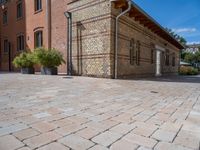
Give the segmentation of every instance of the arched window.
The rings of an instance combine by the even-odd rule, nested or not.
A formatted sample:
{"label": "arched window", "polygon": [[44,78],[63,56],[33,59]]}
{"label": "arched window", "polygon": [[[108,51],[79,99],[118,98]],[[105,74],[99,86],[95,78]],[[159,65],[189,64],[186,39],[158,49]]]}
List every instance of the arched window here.
{"label": "arched window", "polygon": [[134,56],[135,58],[134,52],[135,54],[135,40],[132,38],[130,41],[130,64],[133,65],[134,65],[134,58],[135,60]]}
{"label": "arched window", "polygon": [[152,42],[150,45],[151,48],[150,61],[152,65],[154,62],[154,56],[155,50],[154,51],[155,47],[155,46]]}
{"label": "arched window", "polygon": [[151,64],[155,63],[154,62],[154,49],[151,49]]}
{"label": "arched window", "polygon": [[141,46],[140,41],[137,41],[136,44],[136,64],[139,65],[140,65],[140,44]]}
{"label": "arched window", "polygon": [[176,66],[176,58],[175,53],[173,53],[172,58],[172,65],[173,67]]}
{"label": "arched window", "polygon": [[169,66],[169,50],[166,50],[165,59],[165,65],[168,66]]}
{"label": "arched window", "polygon": [[17,37],[17,51],[21,51],[25,49],[25,42],[24,35],[23,34],[19,34]]}
{"label": "arched window", "polygon": [[43,34],[42,30],[38,30],[40,31],[36,31],[34,34],[34,38],[35,40],[34,39],[35,43],[35,48],[42,47],[43,45]]}
{"label": "arched window", "polygon": [[35,0],[35,12],[41,11],[42,9],[42,0]]}

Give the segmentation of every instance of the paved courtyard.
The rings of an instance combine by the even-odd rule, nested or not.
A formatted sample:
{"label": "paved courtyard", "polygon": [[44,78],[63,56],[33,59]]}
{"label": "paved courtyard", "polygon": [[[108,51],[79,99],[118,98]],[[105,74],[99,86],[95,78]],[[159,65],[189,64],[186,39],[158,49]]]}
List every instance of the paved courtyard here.
{"label": "paved courtyard", "polygon": [[200,142],[200,77],[175,77],[155,79],[121,80],[99,79],[83,77],[46,76],[34,75],[6,74],[0,74],[0,150],[67,150],[71,149],[76,150],[110,150],[149,150],[153,149],[158,150],[199,150]]}

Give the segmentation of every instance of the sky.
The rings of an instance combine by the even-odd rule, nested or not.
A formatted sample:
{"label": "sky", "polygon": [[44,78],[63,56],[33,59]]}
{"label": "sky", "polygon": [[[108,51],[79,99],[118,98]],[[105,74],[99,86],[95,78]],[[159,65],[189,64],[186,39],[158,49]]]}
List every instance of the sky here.
{"label": "sky", "polygon": [[164,27],[170,28],[171,29],[176,33],[182,36],[187,40],[188,44],[199,43],[200,43],[200,0],[132,0],[139,6],[152,17],[161,25]]}

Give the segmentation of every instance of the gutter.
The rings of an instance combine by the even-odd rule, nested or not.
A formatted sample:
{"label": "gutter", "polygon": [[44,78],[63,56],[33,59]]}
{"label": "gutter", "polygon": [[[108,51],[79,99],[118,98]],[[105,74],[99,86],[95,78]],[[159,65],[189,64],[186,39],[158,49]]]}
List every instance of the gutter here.
{"label": "gutter", "polygon": [[[119,14],[116,18],[115,31],[115,58],[114,73],[114,78],[117,79],[118,77],[118,26],[119,18],[124,15],[131,10],[132,3],[131,0],[126,0],[128,3],[128,8],[124,11]],[[115,0],[110,0],[110,2],[113,2],[117,0]]]}

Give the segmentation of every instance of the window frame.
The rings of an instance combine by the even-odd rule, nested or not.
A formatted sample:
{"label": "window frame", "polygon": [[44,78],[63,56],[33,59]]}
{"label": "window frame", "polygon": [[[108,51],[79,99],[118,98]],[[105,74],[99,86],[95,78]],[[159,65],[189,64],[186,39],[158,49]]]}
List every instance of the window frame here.
{"label": "window frame", "polygon": [[[20,2],[17,2],[16,9],[17,13],[15,14],[17,15],[16,18],[19,19],[23,18],[23,5],[22,1],[18,1]],[[21,9],[19,9],[18,5],[19,6],[21,6]],[[19,13],[20,11],[19,10],[21,10],[21,13]],[[19,16],[20,15],[22,16]]]}
{"label": "window frame", "polygon": [[3,51],[4,53],[8,53],[9,51],[9,43],[8,39],[4,39],[3,44]]}
{"label": "window frame", "polygon": [[175,67],[176,65],[176,56],[174,52],[172,55],[172,66]]}
{"label": "window frame", "polygon": [[130,64],[133,65],[135,64],[134,59],[135,61],[135,40],[132,38],[130,41]]}
{"label": "window frame", "polygon": [[[42,0],[34,0],[34,9],[36,13],[42,11]],[[41,5],[38,5],[39,4]]]}
{"label": "window frame", "polygon": [[[9,24],[8,23],[8,11],[9,10],[5,9],[2,14],[2,21],[3,25]],[[6,16],[5,14],[6,12]]]}
{"label": "window frame", "polygon": [[[43,31],[42,30],[38,30],[34,32],[34,46],[35,48],[43,47]],[[37,38],[37,36],[39,37],[37,34],[41,33],[40,35],[41,35],[41,39],[38,40]],[[40,40],[40,41],[39,40]],[[39,42],[38,41],[39,41]]]}
{"label": "window frame", "polygon": [[166,50],[165,57],[165,66],[169,66],[170,64],[170,59],[169,50]]}
{"label": "window frame", "polygon": [[21,34],[17,36],[17,51],[21,51],[25,50],[25,39],[24,34]]}
{"label": "window frame", "polygon": [[154,64],[154,49],[151,49],[151,64]]}
{"label": "window frame", "polygon": [[136,44],[136,65],[138,65],[139,67],[140,63],[140,55],[141,45],[140,41],[137,41]]}

